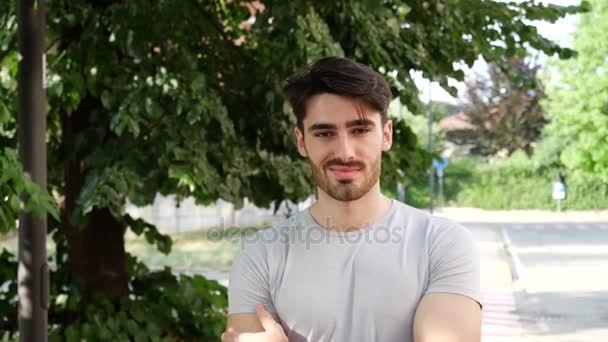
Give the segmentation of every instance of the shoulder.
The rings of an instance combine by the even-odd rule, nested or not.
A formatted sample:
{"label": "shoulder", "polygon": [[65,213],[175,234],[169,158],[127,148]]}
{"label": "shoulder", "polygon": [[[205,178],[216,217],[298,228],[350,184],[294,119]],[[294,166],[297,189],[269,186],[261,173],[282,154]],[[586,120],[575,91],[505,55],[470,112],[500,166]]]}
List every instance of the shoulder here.
{"label": "shoulder", "polygon": [[433,217],[432,215],[425,211],[411,206],[402,202],[395,200],[392,201],[396,207],[395,213],[398,222],[403,222],[406,226],[419,228],[428,226],[429,223]]}
{"label": "shoulder", "polygon": [[461,224],[446,218],[433,215],[423,210],[411,206],[395,200],[397,207],[397,215],[400,215],[400,220],[405,221],[407,226],[410,227],[419,234],[424,236],[430,245],[440,242],[453,241],[473,241],[472,232]]}
{"label": "shoulder", "polygon": [[436,216],[432,216],[430,220],[429,227],[429,236],[436,238],[448,236],[449,237],[464,237],[473,238],[471,231],[460,223],[451,220],[446,218]]}
{"label": "shoulder", "polygon": [[301,218],[303,211],[301,211],[288,218],[284,219],[278,223],[270,227],[258,230],[253,233],[239,237],[240,251],[242,253],[268,254],[271,250],[280,249],[288,243],[295,233],[297,228],[301,226]]}
{"label": "shoulder", "polygon": [[395,200],[396,210],[397,215],[399,215],[401,220],[405,220],[410,225],[414,225],[418,227],[424,227],[428,232],[433,233],[443,232],[454,229],[458,230],[461,229],[468,230],[460,224],[449,219],[433,215],[426,211]]}
{"label": "shoulder", "polygon": [[431,259],[438,260],[443,259],[451,262],[459,258],[467,259],[467,262],[478,262],[479,255],[476,241],[471,231],[461,224],[445,218],[439,217],[433,217],[429,222],[427,236],[429,248],[429,254]]}

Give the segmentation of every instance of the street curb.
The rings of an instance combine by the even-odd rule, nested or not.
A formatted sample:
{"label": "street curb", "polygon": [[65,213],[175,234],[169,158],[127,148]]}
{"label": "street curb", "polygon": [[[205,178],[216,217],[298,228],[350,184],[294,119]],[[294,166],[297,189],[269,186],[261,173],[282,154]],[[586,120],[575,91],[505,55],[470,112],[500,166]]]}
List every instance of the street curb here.
{"label": "street curb", "polygon": [[510,269],[511,271],[513,284],[516,289],[526,292],[526,288],[525,283],[526,275],[525,270],[522,264],[518,254],[514,251],[511,239],[507,231],[503,226],[500,229],[503,241],[503,245],[506,253],[509,258]]}

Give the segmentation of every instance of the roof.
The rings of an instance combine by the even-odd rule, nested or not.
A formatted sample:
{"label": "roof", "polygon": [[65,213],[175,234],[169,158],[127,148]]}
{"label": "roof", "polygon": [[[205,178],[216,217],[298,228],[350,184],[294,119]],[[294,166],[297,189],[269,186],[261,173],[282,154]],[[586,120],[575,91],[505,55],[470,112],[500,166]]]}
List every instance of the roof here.
{"label": "roof", "polygon": [[471,122],[471,118],[464,113],[465,112],[460,111],[460,112],[447,116],[443,118],[439,121],[440,128],[445,131],[471,130],[475,130],[476,128]]}

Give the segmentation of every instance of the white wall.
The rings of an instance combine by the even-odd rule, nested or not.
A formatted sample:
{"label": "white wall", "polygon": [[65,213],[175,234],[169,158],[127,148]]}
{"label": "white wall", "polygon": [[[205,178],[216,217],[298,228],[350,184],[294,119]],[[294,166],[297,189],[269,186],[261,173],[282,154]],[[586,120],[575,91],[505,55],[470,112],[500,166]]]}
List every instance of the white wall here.
{"label": "white wall", "polygon": [[270,225],[279,222],[287,217],[290,207],[292,214],[309,206],[314,202],[314,196],[310,196],[306,201],[298,203],[282,201],[275,216],[273,213],[274,204],[269,208],[258,208],[245,199],[243,209],[235,210],[233,204],[219,199],[213,206],[204,206],[196,205],[193,198],[188,198],[181,203],[180,208],[176,206],[175,196],[164,196],[157,194],[152,205],[144,207],[137,207],[127,201],[126,212],[135,218],[141,218],[157,227],[162,232],[166,233],[207,229],[217,227]]}

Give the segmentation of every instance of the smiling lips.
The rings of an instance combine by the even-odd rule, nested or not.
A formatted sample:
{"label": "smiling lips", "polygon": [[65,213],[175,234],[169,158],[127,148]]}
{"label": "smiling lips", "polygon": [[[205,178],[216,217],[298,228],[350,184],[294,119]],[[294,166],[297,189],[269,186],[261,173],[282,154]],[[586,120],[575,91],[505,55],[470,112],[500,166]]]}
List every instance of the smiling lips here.
{"label": "smiling lips", "polygon": [[351,167],[334,165],[329,167],[329,169],[334,175],[338,180],[348,179],[352,179],[353,178],[358,174],[361,169],[362,168],[356,167]]}

